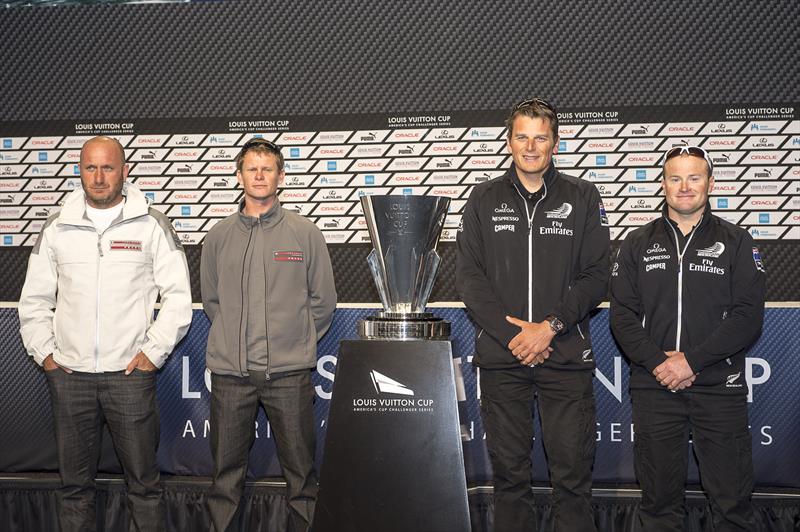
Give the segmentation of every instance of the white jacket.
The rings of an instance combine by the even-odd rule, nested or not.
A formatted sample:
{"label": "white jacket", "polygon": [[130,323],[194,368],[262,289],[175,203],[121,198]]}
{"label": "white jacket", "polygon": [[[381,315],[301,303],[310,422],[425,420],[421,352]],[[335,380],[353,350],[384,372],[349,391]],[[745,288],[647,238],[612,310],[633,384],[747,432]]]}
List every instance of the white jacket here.
{"label": "white jacket", "polygon": [[[154,365],[161,367],[176,344],[188,330],[192,315],[188,266],[183,249],[168,219],[162,213],[150,208],[144,195],[135,187],[126,183],[123,189],[126,200],[121,214],[103,233],[99,233],[86,215],[86,205],[83,190],[79,189],[68,195],[60,212],[47,220],[31,253],[25,282],[19,302],[20,332],[27,351],[39,365],[51,353],[58,364],[80,372],[108,372],[124,370],[138,352],[142,351]],[[159,292],[161,296],[161,308],[155,321],[153,317],[154,306]]]}

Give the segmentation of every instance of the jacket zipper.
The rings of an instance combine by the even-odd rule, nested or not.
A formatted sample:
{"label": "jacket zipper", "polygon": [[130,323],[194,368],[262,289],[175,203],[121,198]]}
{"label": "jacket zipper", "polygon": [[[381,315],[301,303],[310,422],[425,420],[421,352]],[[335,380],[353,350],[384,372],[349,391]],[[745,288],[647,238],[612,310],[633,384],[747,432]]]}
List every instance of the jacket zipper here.
{"label": "jacket zipper", "polygon": [[95,329],[94,364],[95,373],[99,371],[99,353],[100,331],[100,302],[101,259],[103,257],[102,242],[102,233],[97,233],[97,247],[98,251],[97,262],[96,285],[96,316]]}
{"label": "jacket zipper", "polygon": [[[265,289],[264,299],[265,325],[265,341],[267,348],[267,366],[265,374],[265,380],[269,381],[271,377],[270,375],[271,353],[269,343],[269,336],[268,315],[269,311],[268,298],[269,291],[268,286],[267,257],[264,257],[264,247],[262,247],[262,261]],[[262,237],[261,228],[261,219],[259,216],[259,237]]]}
{"label": "jacket zipper", "polygon": [[546,184],[543,179],[542,184],[544,188],[544,193],[534,205],[533,212],[529,212],[528,204],[526,198],[520,193],[519,189],[515,186],[514,187],[518,194],[522,199],[524,204],[528,223],[528,312],[527,321],[533,322],[533,235],[532,228],[533,222],[538,205],[546,196],[547,192]]}
{"label": "jacket zipper", "polygon": [[680,351],[681,336],[682,330],[682,276],[683,272],[682,265],[682,261],[685,253],[695,233],[694,229],[691,233],[684,246],[683,250],[680,250],[680,246],[678,236],[673,225],[671,223],[667,222],[672,230],[675,240],[678,262],[677,290],[678,292],[677,325],[675,350]]}
{"label": "jacket zipper", "polygon": [[254,224],[250,229],[250,230],[242,261],[242,268],[240,284],[242,305],[241,304],[240,317],[240,324],[237,339],[238,362],[239,364],[240,375],[245,375],[242,366],[242,352],[241,341],[245,305],[245,295],[246,291],[244,282],[245,276],[245,272],[247,267],[246,260],[252,238],[254,228]]}

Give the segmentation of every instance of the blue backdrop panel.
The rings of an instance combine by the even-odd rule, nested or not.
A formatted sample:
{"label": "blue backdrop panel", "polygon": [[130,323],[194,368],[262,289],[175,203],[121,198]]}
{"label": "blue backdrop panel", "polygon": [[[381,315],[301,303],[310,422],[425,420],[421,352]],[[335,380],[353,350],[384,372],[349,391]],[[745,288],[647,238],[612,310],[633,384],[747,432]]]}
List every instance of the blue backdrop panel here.
{"label": "blue backdrop panel", "polygon": [[[796,442],[800,440],[800,384],[794,376],[800,374],[800,336],[795,325],[800,321],[800,308],[775,308],[766,310],[764,333],[749,355],[747,369],[756,484],[761,486],[800,487],[800,459],[796,452]],[[209,423],[209,382],[203,359],[209,323],[202,311],[196,310],[190,333],[168,360],[159,376],[158,392],[161,415],[161,439],[159,461],[163,472],[182,475],[209,475],[212,468],[208,445]],[[25,355],[19,337],[16,309],[0,309],[0,337],[3,347],[4,370],[0,374],[0,472],[56,470],[51,413],[45,380],[39,368]],[[628,393],[628,366],[616,348],[608,328],[608,310],[599,310],[593,318],[591,328],[598,366],[595,382],[597,405],[597,455],[593,477],[599,482],[635,482],[632,465],[633,434]],[[452,322],[453,360],[463,376],[464,394],[459,406],[463,430],[465,465],[468,482],[479,483],[492,479],[479,412],[479,375],[471,366],[474,332],[463,308],[434,309],[436,314]],[[331,330],[319,344],[317,371],[313,374],[317,397],[315,409],[318,425],[318,460],[323,446],[329,401],[335,374],[339,340],[355,338],[357,320],[373,313],[373,309],[337,309]],[[281,476],[268,421],[262,410],[253,429],[258,436],[250,456],[251,476]],[[547,480],[546,465],[537,427],[534,449],[534,479]],[[100,469],[112,472],[119,470],[107,441]],[[697,471],[692,465],[690,481],[697,482]]]}

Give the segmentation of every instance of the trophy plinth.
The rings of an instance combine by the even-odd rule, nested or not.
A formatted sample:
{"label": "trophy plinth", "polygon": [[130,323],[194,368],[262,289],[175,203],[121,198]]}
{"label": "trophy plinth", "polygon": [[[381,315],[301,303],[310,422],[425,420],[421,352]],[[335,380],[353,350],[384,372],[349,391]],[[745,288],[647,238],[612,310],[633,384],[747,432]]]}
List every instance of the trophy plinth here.
{"label": "trophy plinth", "polygon": [[381,312],[358,322],[358,333],[361,339],[405,340],[428,339],[435,340],[448,340],[450,335],[450,322],[436,317],[431,313],[406,313]]}
{"label": "trophy plinth", "polygon": [[438,267],[441,261],[436,249],[450,201],[447,197],[410,196],[362,196],[361,202],[373,247],[367,260],[383,305],[383,311],[358,322],[358,334],[363,339],[398,340],[417,340],[421,339],[448,340],[451,324],[425,311]]}

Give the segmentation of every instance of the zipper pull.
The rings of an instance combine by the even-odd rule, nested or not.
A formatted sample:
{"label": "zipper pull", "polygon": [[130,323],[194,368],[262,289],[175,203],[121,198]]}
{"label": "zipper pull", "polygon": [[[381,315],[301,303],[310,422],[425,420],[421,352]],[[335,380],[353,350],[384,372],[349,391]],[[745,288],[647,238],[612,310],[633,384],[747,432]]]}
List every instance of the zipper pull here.
{"label": "zipper pull", "polygon": [[102,248],[102,244],[100,235],[98,235],[97,246],[100,258],[104,256]]}

